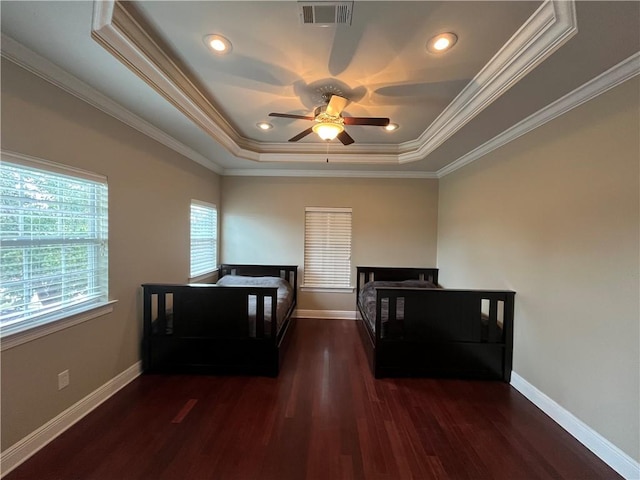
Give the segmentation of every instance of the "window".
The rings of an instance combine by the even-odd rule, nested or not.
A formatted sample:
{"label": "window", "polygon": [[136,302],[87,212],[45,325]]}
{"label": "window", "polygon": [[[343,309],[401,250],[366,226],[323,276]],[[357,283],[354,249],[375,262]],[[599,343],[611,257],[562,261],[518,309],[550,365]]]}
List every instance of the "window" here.
{"label": "window", "polygon": [[216,206],[208,203],[192,200],[191,207],[191,258],[190,277],[192,278],[216,271],[217,266],[217,210]]}
{"label": "window", "polygon": [[306,207],[305,212],[304,274],[304,286],[332,289],[351,289],[351,246],[352,212],[351,208],[332,208]]}
{"label": "window", "polygon": [[0,325],[2,336],[13,334],[80,313],[104,304],[108,301],[108,191],[105,177],[38,160],[3,154],[0,173]]}

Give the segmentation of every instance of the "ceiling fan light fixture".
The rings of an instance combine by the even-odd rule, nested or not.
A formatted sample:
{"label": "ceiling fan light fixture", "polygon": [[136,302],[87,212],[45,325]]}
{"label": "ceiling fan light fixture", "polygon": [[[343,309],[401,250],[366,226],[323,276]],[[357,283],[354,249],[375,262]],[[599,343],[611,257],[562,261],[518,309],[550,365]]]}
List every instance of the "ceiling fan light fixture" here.
{"label": "ceiling fan light fixture", "polygon": [[431,53],[441,53],[453,47],[457,41],[458,38],[456,34],[449,32],[439,34],[431,38],[427,43],[427,50]]}
{"label": "ceiling fan light fixture", "polygon": [[326,122],[321,122],[315,124],[312,128],[313,132],[317,134],[321,139],[327,141],[334,140],[338,135],[344,131],[344,126],[338,123]]}
{"label": "ceiling fan light fixture", "polygon": [[221,35],[217,34],[209,34],[204,37],[204,42],[207,47],[214,53],[218,55],[226,55],[231,51],[232,47],[231,43],[228,39]]}
{"label": "ceiling fan light fixture", "polygon": [[265,122],[258,122],[256,125],[259,129],[264,130],[269,130],[273,128],[273,126],[271,123]]}
{"label": "ceiling fan light fixture", "polygon": [[390,123],[384,127],[385,130],[390,132],[393,131],[397,130],[399,127],[400,126],[396,123]]}

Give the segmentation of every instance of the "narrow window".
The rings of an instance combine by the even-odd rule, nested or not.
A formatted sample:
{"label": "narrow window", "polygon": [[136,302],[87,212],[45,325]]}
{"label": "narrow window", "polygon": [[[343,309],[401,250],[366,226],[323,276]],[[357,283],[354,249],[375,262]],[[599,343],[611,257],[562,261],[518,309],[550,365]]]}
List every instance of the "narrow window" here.
{"label": "narrow window", "polygon": [[351,246],[352,224],[352,208],[336,208],[306,207],[305,212],[304,274],[304,286],[322,288],[351,288]]}
{"label": "narrow window", "polygon": [[215,205],[210,204],[200,201],[192,200],[191,204],[190,227],[190,277],[192,278],[213,272],[217,267],[217,209]]}
{"label": "narrow window", "polygon": [[7,161],[3,159],[0,169],[0,324],[2,337],[65,318],[108,302],[108,191],[106,177],[43,161]]}

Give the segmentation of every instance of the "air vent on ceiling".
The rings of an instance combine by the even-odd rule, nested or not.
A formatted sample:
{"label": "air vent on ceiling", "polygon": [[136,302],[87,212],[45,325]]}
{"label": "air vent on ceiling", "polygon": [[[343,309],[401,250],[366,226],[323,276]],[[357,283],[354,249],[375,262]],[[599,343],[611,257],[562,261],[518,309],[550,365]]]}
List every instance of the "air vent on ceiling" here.
{"label": "air vent on ceiling", "polygon": [[317,1],[313,2],[298,2],[299,13],[302,24],[323,26],[330,25],[351,25],[353,6],[354,1],[344,1],[340,2],[330,1]]}

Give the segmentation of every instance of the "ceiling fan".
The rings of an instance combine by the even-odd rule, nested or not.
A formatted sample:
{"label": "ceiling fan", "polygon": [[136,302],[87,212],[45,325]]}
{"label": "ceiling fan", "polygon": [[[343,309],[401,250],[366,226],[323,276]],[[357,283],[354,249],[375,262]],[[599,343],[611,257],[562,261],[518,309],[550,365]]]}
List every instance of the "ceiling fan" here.
{"label": "ceiling fan", "polygon": [[353,139],[344,129],[344,125],[356,125],[379,126],[383,127],[389,124],[389,118],[373,117],[343,117],[341,113],[348,103],[348,99],[335,94],[331,94],[326,96],[327,104],[315,108],[313,116],[307,116],[279,113],[269,113],[269,116],[277,117],[310,120],[316,122],[313,126],[305,130],[288,140],[290,142],[296,142],[313,132],[317,133],[321,139],[328,141],[338,138],[345,146],[354,143]]}

